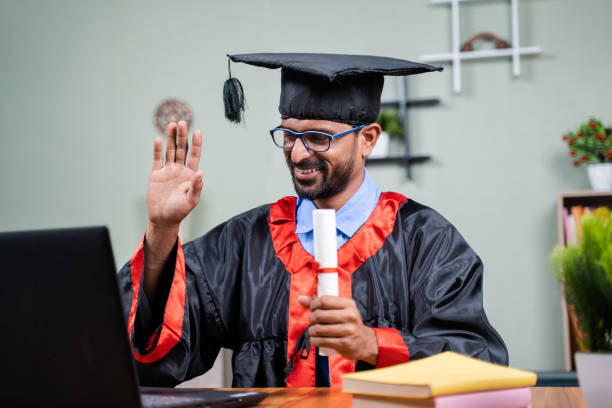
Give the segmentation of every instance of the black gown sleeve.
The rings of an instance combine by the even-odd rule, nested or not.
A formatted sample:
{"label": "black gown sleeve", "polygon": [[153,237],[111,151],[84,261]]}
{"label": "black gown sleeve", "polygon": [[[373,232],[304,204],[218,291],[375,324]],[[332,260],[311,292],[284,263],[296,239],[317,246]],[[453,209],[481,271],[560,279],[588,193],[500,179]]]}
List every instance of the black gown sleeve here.
{"label": "black gown sleeve", "polygon": [[232,347],[230,330],[226,322],[233,311],[236,277],[241,264],[240,245],[241,228],[235,228],[230,220],[212,230],[202,237],[183,246],[178,243],[163,272],[159,292],[161,296],[156,304],[150,304],[142,289],[142,268],[144,255],[141,243],[131,260],[120,269],[118,277],[133,352],[141,385],[160,386],[173,386],[203,373],[212,367],[221,347]]}
{"label": "black gown sleeve", "polygon": [[177,240],[164,266],[160,275],[160,281],[158,284],[158,295],[152,304],[149,300],[142,287],[139,288],[132,342],[134,347],[138,350],[140,354],[145,354],[149,346],[148,342],[157,331],[161,330],[161,326],[163,322],[165,307],[170,293],[177,258],[178,240]]}
{"label": "black gown sleeve", "polygon": [[450,350],[466,355],[501,364],[508,365],[508,354],[504,342],[489,322],[484,311],[482,293],[483,265],[480,259],[452,224],[433,210],[417,204],[412,204],[417,208],[413,208],[405,226],[405,238],[410,243],[406,247],[407,264],[412,265],[409,280],[409,329],[400,333],[409,349],[410,359],[416,359]]}

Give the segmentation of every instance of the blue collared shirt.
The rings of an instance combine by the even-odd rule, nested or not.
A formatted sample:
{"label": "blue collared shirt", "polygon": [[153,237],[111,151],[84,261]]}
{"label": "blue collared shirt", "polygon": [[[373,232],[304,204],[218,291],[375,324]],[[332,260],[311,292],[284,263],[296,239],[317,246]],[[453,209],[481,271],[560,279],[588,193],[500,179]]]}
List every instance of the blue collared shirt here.
{"label": "blue collared shirt", "polygon": [[[367,170],[364,169],[364,179],[361,186],[353,195],[336,213],[336,222],[337,248],[339,248],[350,239],[365,222],[369,217],[375,208],[379,200],[381,192],[379,187],[375,185],[369,176]],[[314,256],[314,240],[312,212],[316,207],[310,199],[299,198],[297,202],[296,217],[296,232],[301,244],[306,251]]]}

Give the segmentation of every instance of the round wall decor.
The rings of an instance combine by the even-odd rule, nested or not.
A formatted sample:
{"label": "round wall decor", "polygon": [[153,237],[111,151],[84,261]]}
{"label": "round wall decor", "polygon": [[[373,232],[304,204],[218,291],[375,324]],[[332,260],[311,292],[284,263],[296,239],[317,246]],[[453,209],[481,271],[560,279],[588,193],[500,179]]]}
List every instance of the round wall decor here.
{"label": "round wall decor", "polygon": [[161,134],[165,135],[169,123],[184,120],[187,124],[188,130],[190,127],[193,119],[192,110],[185,102],[177,99],[166,99],[159,104],[154,115],[154,124]]}

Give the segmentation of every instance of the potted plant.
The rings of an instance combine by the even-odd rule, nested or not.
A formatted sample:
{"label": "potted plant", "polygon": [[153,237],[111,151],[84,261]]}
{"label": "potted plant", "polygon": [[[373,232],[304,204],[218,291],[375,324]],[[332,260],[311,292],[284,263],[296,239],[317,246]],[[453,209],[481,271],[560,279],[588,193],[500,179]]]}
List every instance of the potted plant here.
{"label": "potted plant", "polygon": [[612,373],[612,218],[609,208],[601,207],[581,218],[581,232],[576,245],[556,246],[551,255],[551,268],[554,275],[562,283],[565,300],[575,316],[578,327],[577,339],[580,352],[576,353],[576,363],[581,389],[587,404],[590,408],[607,406],[612,399],[612,387],[608,386]]}
{"label": "potted plant", "polygon": [[612,129],[605,127],[599,119],[591,118],[583,124],[574,132],[569,132],[563,135],[562,139],[568,144],[570,156],[573,158],[573,165],[577,167],[582,163],[586,164],[590,182],[594,190],[608,190],[612,189]]}
{"label": "potted plant", "polygon": [[383,131],[379,137],[377,143],[368,158],[381,158],[388,157],[391,136],[401,138],[403,135],[403,129],[399,115],[396,111],[388,109],[382,109],[380,112],[376,122],[380,125]]}

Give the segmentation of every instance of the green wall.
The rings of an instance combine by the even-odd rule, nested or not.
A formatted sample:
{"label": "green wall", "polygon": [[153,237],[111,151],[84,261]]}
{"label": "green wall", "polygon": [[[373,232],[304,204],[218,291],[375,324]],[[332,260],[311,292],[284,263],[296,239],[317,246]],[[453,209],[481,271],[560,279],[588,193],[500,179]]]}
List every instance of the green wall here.
{"label": "green wall", "polygon": [[[270,141],[266,131],[278,123],[279,72],[235,64],[232,71],[244,84],[248,106],[245,126],[233,126],[223,119],[220,88],[227,75],[225,54],[248,52],[331,52],[371,54],[413,59],[423,54],[447,51],[450,47],[450,8],[431,4],[425,0],[397,1],[168,1],[1,1],[0,6],[0,187],[0,229],[6,230],[105,224],[110,228],[118,266],[128,259],[146,227],[145,194],[155,132],[152,122],[153,109],[164,97],[180,97],[192,105],[195,127],[203,129],[205,186],[200,204],[192,216],[191,234],[196,237],[234,214],[293,193],[283,158]],[[410,96],[440,96],[441,106],[413,109],[409,117],[413,152],[432,154],[434,161],[413,167],[413,180],[407,180],[401,166],[371,167],[370,175],[385,190],[395,190],[439,210],[458,227],[485,262],[485,302],[489,318],[507,342],[513,366],[537,369],[563,368],[561,315],[558,286],[548,271],[548,255],[556,240],[555,203],[558,191],[587,188],[585,170],[572,168],[559,136],[594,114],[612,122],[610,28],[611,2],[604,0],[521,0],[521,44],[542,46],[543,55],[522,59],[522,77],[513,79],[509,59],[463,63],[464,92],[457,95],[451,92],[451,70],[409,78]],[[491,30],[509,39],[509,5],[503,1],[462,4],[462,41],[474,32]],[[395,98],[396,81],[387,81],[384,97]]]}

